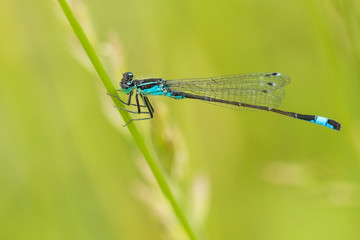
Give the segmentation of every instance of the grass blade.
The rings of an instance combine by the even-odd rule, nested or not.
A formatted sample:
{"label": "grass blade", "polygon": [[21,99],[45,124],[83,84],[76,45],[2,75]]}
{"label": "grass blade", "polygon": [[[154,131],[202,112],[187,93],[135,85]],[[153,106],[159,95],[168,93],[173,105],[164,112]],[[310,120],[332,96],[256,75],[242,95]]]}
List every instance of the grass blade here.
{"label": "grass blade", "polygon": [[[133,122],[128,125],[128,128],[136,143],[138,147],[142,153],[147,162],[159,185],[162,191],[165,196],[169,201],[177,217],[183,226],[190,239],[195,239],[195,236],[185,216],[176,201],[164,176],[159,167],[154,160],[151,155],[142,137],[136,127],[135,123]],[[68,20],[81,44],[99,76],[103,83],[108,93],[118,96],[118,94],[111,82],[109,77],[89,41],[83,30],[72,12],[68,4],[65,0],[58,0],[59,3],[65,15]],[[123,118],[125,122],[128,122],[131,118],[128,112],[118,109]],[[119,107],[125,107],[122,103],[113,99],[116,106]]]}

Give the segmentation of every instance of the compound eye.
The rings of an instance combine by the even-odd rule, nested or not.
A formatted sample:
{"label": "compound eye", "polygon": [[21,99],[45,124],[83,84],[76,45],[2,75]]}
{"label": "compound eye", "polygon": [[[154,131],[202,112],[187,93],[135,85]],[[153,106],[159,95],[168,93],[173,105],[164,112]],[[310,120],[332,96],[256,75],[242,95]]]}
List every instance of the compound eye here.
{"label": "compound eye", "polygon": [[132,81],[134,76],[133,75],[131,72],[127,72],[123,74],[123,78],[128,81]]}

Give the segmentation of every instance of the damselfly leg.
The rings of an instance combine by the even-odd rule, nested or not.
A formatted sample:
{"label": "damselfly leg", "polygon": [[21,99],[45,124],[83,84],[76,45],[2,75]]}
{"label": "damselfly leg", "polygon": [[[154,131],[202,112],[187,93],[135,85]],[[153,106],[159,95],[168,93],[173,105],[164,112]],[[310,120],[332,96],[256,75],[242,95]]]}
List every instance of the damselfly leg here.
{"label": "damselfly leg", "polygon": [[[137,114],[146,113],[150,115],[150,117],[142,118],[138,118],[132,119],[124,125],[124,127],[126,126],[133,121],[144,120],[152,119],[153,117],[154,110],[148,98],[147,97],[142,95],[141,97],[143,102],[147,108],[149,112],[137,112],[139,113],[134,112],[132,112]],[[138,99],[138,95],[140,94],[136,94],[136,99],[137,103],[139,103]],[[138,107],[138,110],[140,110],[140,107]]]}
{"label": "damselfly leg", "polygon": [[[131,92],[129,93],[128,102],[126,102],[119,98],[118,96],[107,93],[107,95],[111,96],[115,98],[124,104],[128,106],[138,106],[137,104],[131,104],[131,100],[133,92]],[[147,107],[143,105],[142,105],[138,105],[141,107]],[[119,91],[118,89],[117,91]]]}
{"label": "damselfly leg", "polygon": [[148,106],[149,106],[149,112],[154,113],[154,109],[151,104],[148,98],[149,97],[144,96],[144,100],[146,101]]}
{"label": "damselfly leg", "polygon": [[130,92],[129,97],[129,98],[127,103],[121,100],[118,96],[107,93],[108,95],[113,97],[115,98],[124,104],[128,106],[137,106],[137,110],[139,111],[134,111],[120,107],[114,106],[116,108],[121,109],[130,113],[139,114],[149,114],[149,112],[143,112],[141,111],[141,107],[147,107],[145,106],[140,105],[138,100],[137,93],[136,96],[136,104],[131,104],[131,99],[132,95]]}
{"label": "damselfly leg", "polygon": [[[145,105],[140,105],[139,100],[139,95],[137,92],[135,95],[136,104],[131,104],[132,92],[130,92],[129,95],[128,102],[125,102],[118,97],[118,96],[107,93],[108,95],[113,97],[117,99],[119,101],[128,106],[130,105],[133,106],[137,106],[137,111],[134,111],[120,107],[115,106],[115,108],[117,108],[126,111],[130,113],[137,114],[149,114],[150,116],[151,117],[142,118],[138,118],[132,119],[124,125],[124,127],[126,126],[133,121],[142,120],[147,120],[153,118],[154,109],[153,108],[149,100],[146,96],[141,95],[142,100],[144,104]],[[145,107],[149,110],[146,112],[141,111],[141,107]]]}

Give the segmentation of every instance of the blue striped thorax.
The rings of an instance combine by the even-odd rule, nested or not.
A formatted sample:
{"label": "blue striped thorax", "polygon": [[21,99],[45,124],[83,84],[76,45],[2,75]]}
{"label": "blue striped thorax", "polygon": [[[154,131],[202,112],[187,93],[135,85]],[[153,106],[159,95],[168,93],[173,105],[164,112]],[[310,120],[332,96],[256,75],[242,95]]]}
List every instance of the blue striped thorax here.
{"label": "blue striped thorax", "polygon": [[134,76],[131,72],[127,72],[123,74],[123,77],[120,83],[120,86],[123,93],[128,94],[134,90],[136,89],[137,94],[157,96],[166,96],[171,97],[176,99],[180,99],[183,98],[183,95],[180,95],[170,89],[170,87],[165,80],[161,78],[157,78],[138,80],[133,80]]}

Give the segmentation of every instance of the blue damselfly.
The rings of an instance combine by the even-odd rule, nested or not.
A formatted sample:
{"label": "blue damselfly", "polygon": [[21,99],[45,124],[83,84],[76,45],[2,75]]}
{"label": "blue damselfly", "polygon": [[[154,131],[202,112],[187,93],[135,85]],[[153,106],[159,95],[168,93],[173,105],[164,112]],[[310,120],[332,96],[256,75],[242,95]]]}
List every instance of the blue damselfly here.
{"label": "blue damselfly", "polygon": [[[137,111],[133,111],[123,108],[120,109],[136,114],[148,114],[150,117],[131,119],[126,125],[135,120],[144,120],[153,118],[154,110],[148,98],[149,95],[156,96],[165,96],[177,99],[196,99],[205,101],[219,105],[239,109],[254,109],[272,112],[318,124],[336,130],[341,130],[341,124],[334,120],[319,116],[313,115],[307,115],[275,109],[280,105],[283,95],[284,97],[283,87],[289,83],[290,79],[287,75],[279,73],[254,73],[205,78],[199,78],[172,80],[165,80],[161,78],[153,78],[137,80],[131,72],[125,72],[120,83],[120,91],[129,95],[127,103],[114,95],[109,95],[117,99],[126,105],[137,106]],[[131,104],[131,99],[135,91],[135,96],[136,104]],[[139,95],[141,99],[144,105],[141,105],[139,101]],[[141,109],[146,107],[147,111]]]}

